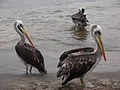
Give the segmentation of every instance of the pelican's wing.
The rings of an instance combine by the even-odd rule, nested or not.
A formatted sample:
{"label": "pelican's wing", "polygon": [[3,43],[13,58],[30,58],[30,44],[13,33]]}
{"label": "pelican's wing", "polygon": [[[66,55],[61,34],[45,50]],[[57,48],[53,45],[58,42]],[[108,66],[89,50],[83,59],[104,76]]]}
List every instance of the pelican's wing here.
{"label": "pelican's wing", "polygon": [[79,13],[76,13],[72,15],[71,16],[72,19],[75,20],[79,20],[80,17],[82,13],[78,12]]}
{"label": "pelican's wing", "polygon": [[74,49],[67,51],[62,54],[59,59],[60,60],[58,64],[58,67],[60,67],[62,62],[63,61],[71,54],[79,53],[77,54],[82,55],[93,52],[95,50],[91,47],[85,47],[87,48],[82,48]]}
{"label": "pelican's wing", "polygon": [[18,55],[24,62],[33,66],[37,68],[39,71],[44,72],[45,69],[44,64],[44,59],[42,55],[39,50],[36,49],[29,45],[30,44],[25,43],[24,45],[17,45],[16,44],[15,49]]}
{"label": "pelican's wing", "polygon": [[78,76],[84,75],[87,71],[88,72],[95,63],[96,59],[97,56],[94,54],[87,54],[85,55],[72,55],[68,57],[61,63],[61,67],[59,67],[59,69],[57,73],[58,78],[59,77],[63,75],[68,75],[74,73],[76,76],[78,73]]}

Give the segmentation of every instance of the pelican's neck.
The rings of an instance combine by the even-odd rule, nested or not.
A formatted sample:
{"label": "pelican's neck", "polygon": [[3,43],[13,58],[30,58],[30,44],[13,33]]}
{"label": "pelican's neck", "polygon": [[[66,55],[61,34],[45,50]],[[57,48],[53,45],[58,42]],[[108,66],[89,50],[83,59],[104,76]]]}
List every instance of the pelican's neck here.
{"label": "pelican's neck", "polygon": [[25,43],[25,38],[24,34],[22,34],[16,26],[14,26],[16,31],[20,36],[21,38],[20,43]]}
{"label": "pelican's neck", "polygon": [[23,44],[25,43],[25,39],[24,35],[20,34],[19,34],[21,38],[20,42]]}
{"label": "pelican's neck", "polygon": [[92,67],[87,73],[91,72],[96,66],[100,61],[101,59],[102,53],[99,46],[98,42],[95,40],[96,44],[96,48],[94,50],[93,55],[94,53],[97,57],[95,63]]}
{"label": "pelican's neck", "polygon": [[97,41],[95,39],[96,43],[96,47],[94,51],[94,54],[95,52],[98,58],[99,56],[99,59],[102,55],[102,53],[99,45]]}

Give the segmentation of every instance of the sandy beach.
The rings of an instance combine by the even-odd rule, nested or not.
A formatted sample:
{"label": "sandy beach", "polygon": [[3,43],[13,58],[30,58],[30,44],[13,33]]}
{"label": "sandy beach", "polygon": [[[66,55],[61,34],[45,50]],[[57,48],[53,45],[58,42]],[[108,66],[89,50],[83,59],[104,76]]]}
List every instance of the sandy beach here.
{"label": "sandy beach", "polygon": [[93,73],[89,74],[85,77],[85,81],[84,79],[86,85],[90,85],[90,87],[84,87],[84,88],[80,86],[80,84],[79,79],[75,79],[70,82],[64,86],[62,88],[61,84],[61,80],[60,78],[56,78],[56,74],[48,74],[44,76],[42,76],[39,74],[34,74],[28,75],[24,74],[20,75],[12,75],[6,74],[8,75],[2,75],[1,73],[0,78],[0,89],[3,90],[120,90],[120,71],[116,72],[102,73]]}

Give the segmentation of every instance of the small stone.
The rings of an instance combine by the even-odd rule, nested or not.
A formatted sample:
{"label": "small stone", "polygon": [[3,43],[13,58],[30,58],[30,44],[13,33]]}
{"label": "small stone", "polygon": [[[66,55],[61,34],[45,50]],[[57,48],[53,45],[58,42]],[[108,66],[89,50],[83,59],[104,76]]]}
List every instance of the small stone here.
{"label": "small stone", "polygon": [[117,86],[119,84],[115,83],[114,82],[114,86]]}
{"label": "small stone", "polygon": [[115,81],[114,86],[120,86],[120,83],[116,82]]}
{"label": "small stone", "polygon": [[109,79],[100,79],[101,84],[106,85],[110,85],[110,83],[111,83]]}
{"label": "small stone", "polygon": [[93,86],[92,83],[88,83],[84,86],[87,88],[95,88],[94,84]]}
{"label": "small stone", "polygon": [[42,88],[42,89],[46,89],[48,86],[49,85],[41,84]]}
{"label": "small stone", "polygon": [[55,82],[51,82],[55,85],[59,84],[56,82]]}

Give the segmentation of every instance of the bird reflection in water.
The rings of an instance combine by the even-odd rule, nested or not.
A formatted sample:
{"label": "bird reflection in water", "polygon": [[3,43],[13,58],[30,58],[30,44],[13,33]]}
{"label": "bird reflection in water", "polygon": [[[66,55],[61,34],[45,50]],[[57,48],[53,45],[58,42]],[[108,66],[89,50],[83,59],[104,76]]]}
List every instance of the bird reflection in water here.
{"label": "bird reflection in water", "polygon": [[77,27],[76,29],[76,26],[72,26],[70,29],[72,32],[73,38],[77,39],[78,40],[86,40],[88,35],[89,31],[86,30],[88,29],[81,27]]}

